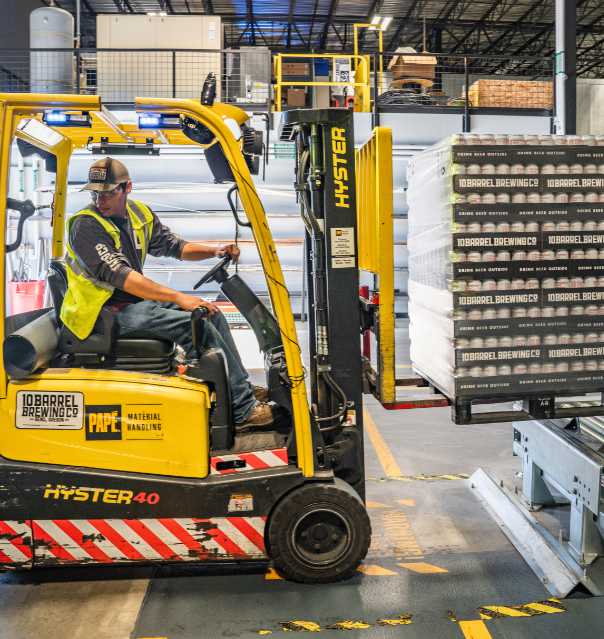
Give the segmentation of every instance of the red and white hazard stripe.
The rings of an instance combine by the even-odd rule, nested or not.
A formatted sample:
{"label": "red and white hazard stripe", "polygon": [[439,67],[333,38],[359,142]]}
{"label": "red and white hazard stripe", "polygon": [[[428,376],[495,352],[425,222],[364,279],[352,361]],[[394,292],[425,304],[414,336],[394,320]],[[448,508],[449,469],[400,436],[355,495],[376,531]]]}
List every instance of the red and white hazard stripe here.
{"label": "red and white hazard stripe", "polygon": [[208,519],[178,518],[139,519],[37,520],[32,521],[36,563],[108,563],[130,561],[195,561],[217,559],[255,559],[266,558],[264,539],[265,517],[226,517]]}
{"label": "red and white hazard stripe", "polygon": [[0,521],[0,565],[12,565],[19,566],[31,564],[33,556],[32,547],[32,532],[29,520],[16,521],[12,520]]}
{"label": "red and white hazard stripe", "polygon": [[[218,474],[222,475],[253,470],[258,470],[288,465],[288,456],[286,448],[275,449],[245,453],[233,454],[216,457],[211,457],[211,474]],[[245,461],[245,465],[238,468],[217,469],[217,463],[222,462],[235,461],[240,460]]]}

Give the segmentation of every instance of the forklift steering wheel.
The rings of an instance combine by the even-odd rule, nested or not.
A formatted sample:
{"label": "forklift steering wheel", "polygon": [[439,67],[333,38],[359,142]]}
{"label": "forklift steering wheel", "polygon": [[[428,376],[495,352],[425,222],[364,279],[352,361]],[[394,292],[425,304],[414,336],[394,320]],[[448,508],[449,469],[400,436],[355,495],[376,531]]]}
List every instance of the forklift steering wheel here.
{"label": "forklift steering wheel", "polygon": [[206,272],[204,276],[194,285],[193,290],[197,290],[201,286],[204,284],[217,279],[216,276],[223,270],[222,276],[219,276],[217,281],[222,281],[227,278],[227,274],[225,268],[230,264],[231,260],[231,255],[225,255],[216,265]]}

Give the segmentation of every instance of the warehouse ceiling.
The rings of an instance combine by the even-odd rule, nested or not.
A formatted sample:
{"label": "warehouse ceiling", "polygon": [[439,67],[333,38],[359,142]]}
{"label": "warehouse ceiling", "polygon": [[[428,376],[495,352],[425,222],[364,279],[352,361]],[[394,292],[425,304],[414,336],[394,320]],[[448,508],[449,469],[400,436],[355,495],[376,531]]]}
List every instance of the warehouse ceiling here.
{"label": "warehouse ceiling", "polygon": [[[422,50],[425,35],[426,48],[436,53],[500,56],[510,59],[529,56],[552,56],[554,51],[554,0],[245,0],[81,0],[83,44],[94,45],[95,13],[143,13],[164,11],[168,14],[201,14],[221,16],[224,23],[225,47],[248,45],[264,45],[274,49],[294,49],[308,51],[333,51],[352,50],[352,23],[369,21],[375,13],[393,18],[384,35],[385,50],[392,51],[401,46],[410,46]],[[577,0],[577,46],[579,75],[585,77],[604,77],[604,2],[600,0]],[[363,50],[371,50],[376,48],[375,35],[370,33],[363,37]],[[55,0],[56,5],[74,13],[76,0]],[[42,0],[48,5],[52,0]]]}

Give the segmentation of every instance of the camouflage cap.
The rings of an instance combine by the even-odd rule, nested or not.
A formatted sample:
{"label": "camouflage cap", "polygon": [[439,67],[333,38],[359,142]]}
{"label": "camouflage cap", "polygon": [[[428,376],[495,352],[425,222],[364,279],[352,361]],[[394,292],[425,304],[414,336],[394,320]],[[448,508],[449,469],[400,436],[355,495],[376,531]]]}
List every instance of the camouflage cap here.
{"label": "camouflage cap", "polygon": [[95,191],[100,192],[114,190],[118,185],[130,180],[128,169],[123,163],[110,157],[105,157],[95,162],[90,166],[88,178],[88,182],[81,190]]}

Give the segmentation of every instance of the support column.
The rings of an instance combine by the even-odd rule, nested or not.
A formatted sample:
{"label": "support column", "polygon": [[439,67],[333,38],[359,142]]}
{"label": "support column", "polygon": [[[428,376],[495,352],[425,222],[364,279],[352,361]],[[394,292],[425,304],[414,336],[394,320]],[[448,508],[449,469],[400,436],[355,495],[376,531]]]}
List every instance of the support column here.
{"label": "support column", "polygon": [[576,0],[556,0],[555,7],[555,34],[556,38],[555,73],[556,86],[555,91],[556,100],[555,109],[556,116],[555,121],[556,134],[576,134],[576,128]]}

